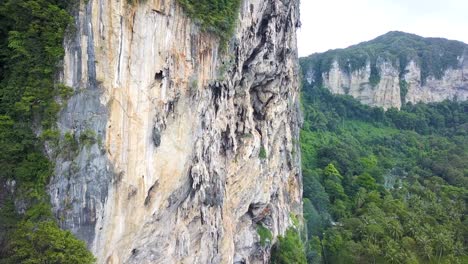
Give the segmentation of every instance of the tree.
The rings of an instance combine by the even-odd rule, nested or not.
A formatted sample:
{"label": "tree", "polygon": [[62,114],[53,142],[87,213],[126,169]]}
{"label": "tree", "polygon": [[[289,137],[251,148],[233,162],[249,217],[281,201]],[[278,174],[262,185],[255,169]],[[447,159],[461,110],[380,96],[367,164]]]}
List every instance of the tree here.
{"label": "tree", "polygon": [[324,184],[323,184],[326,191],[329,194],[330,200],[333,204],[337,199],[343,200],[347,199],[344,189],[342,185],[342,181],[343,177],[338,171],[332,163],[329,163],[325,168],[323,172],[323,178]]}
{"label": "tree", "polygon": [[386,228],[387,232],[388,233],[396,240],[397,240],[402,237],[403,233],[403,229],[398,220],[392,219],[393,220],[389,220],[386,224]]}
{"label": "tree", "polygon": [[272,252],[271,261],[272,264],[305,264],[307,263],[304,246],[297,231],[293,228],[289,228],[286,232],[285,236],[283,238],[282,236],[278,237],[278,241],[273,248]]}
{"label": "tree", "polygon": [[330,163],[324,168],[324,172],[323,173],[325,177],[325,179],[330,179],[337,182],[337,181],[341,181],[343,178],[343,177],[335,167],[332,163]]}
{"label": "tree", "polygon": [[13,235],[13,237],[8,247],[10,255],[7,259],[6,263],[27,263],[34,264],[49,263],[53,264],[72,263],[81,263],[86,264],[94,263],[95,259],[92,254],[87,251],[85,243],[77,239],[68,231],[61,230],[53,221],[47,221],[36,224],[29,221],[19,223],[19,227]]}
{"label": "tree", "polygon": [[308,245],[307,256],[307,263],[322,263],[322,247],[321,242],[318,236],[313,236],[309,241]]}
{"label": "tree", "polygon": [[355,183],[356,184],[360,187],[362,187],[367,190],[376,190],[378,186],[376,183],[375,179],[368,173],[363,173],[356,178]]}

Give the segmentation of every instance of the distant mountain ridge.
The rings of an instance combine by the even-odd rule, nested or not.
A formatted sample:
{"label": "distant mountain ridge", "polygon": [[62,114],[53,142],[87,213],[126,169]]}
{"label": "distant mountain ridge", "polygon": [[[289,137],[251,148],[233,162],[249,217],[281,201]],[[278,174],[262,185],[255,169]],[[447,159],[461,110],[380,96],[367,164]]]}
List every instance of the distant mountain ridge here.
{"label": "distant mountain ridge", "polygon": [[354,45],[344,49],[330,50],[326,52],[313,54],[300,60],[305,80],[311,84],[328,88],[334,94],[348,94],[369,105],[382,107],[386,109],[393,107],[400,108],[405,102],[435,102],[447,99],[454,100],[466,100],[468,96],[468,45],[462,42],[440,38],[425,38],[412,34],[396,31],[392,31],[372,40]]}

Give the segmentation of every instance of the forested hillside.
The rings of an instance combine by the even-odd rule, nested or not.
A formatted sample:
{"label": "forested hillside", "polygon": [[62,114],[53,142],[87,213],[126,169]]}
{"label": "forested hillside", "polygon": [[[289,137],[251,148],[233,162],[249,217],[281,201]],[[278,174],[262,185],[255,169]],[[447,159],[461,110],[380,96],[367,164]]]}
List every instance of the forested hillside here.
{"label": "forested hillside", "polygon": [[459,66],[459,60],[468,46],[463,42],[438,38],[425,38],[417,35],[396,31],[391,31],[372,40],[354,45],[344,49],[337,49],[311,55],[301,59],[301,65],[303,69],[313,69],[314,75],[314,80],[316,85],[322,85],[322,74],[329,72],[334,60],[337,60],[341,69],[349,73],[365,67],[367,62],[370,62],[371,72],[370,82],[375,85],[380,81],[381,73],[377,67],[378,60],[389,60],[399,71],[400,76],[404,76],[408,63],[412,60],[416,62],[421,68],[421,78],[423,83],[429,75],[440,79],[448,68],[455,68]]}
{"label": "forested hillside", "polygon": [[304,214],[307,224],[309,241],[307,258],[309,263],[465,263],[468,259],[466,255],[468,231],[468,221],[466,217],[466,206],[468,179],[468,102],[443,102],[439,103],[410,105],[404,106],[400,112],[392,108],[385,113],[382,109],[365,106],[348,96],[334,96],[325,88],[304,85],[303,90],[303,109],[305,121],[301,136],[304,185]]}
{"label": "forested hillside", "polygon": [[62,45],[65,32],[72,18],[65,8],[75,1],[52,0],[5,0],[0,3],[0,214],[0,263],[91,263],[95,258],[87,251],[84,243],[74,238],[72,234],[60,229],[50,211],[49,198],[45,189],[52,172],[52,165],[44,154],[43,143],[54,144],[58,136],[55,126],[56,115],[70,94],[70,89],[54,82],[55,74],[64,53]]}

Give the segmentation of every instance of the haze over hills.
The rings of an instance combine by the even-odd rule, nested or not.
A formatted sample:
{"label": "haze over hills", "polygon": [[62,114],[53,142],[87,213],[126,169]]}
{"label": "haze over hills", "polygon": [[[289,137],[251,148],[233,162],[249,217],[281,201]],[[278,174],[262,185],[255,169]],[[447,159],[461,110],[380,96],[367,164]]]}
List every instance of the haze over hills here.
{"label": "haze over hills", "polygon": [[330,50],[324,53],[318,53],[299,59],[306,81],[313,85],[324,86],[336,94],[349,94],[365,104],[383,107],[387,109],[393,107],[400,108],[405,102],[435,102],[447,99],[454,100],[466,100],[468,96],[468,45],[462,42],[440,38],[425,38],[412,34],[397,31],[393,31],[372,40],[355,45],[344,49]]}

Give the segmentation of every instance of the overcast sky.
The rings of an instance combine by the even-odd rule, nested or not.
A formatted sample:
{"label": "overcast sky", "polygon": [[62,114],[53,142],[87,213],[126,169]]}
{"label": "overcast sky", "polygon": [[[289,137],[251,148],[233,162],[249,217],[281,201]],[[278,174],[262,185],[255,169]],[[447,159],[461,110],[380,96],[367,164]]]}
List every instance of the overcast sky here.
{"label": "overcast sky", "polygon": [[301,0],[301,16],[302,26],[298,32],[299,56],[305,56],[317,52],[323,52],[330,49],[343,48],[360,42],[369,40],[393,30],[397,30],[416,34],[426,37],[440,37],[458,40],[468,43],[468,0]]}

